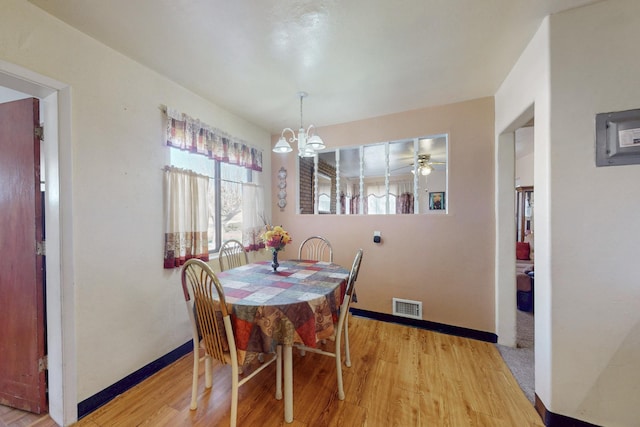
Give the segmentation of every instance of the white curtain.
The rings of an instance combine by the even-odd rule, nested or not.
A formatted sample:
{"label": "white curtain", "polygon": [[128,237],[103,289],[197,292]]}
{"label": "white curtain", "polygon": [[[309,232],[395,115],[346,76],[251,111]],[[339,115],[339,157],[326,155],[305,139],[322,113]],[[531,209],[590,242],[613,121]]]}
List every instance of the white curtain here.
{"label": "white curtain", "polygon": [[365,188],[366,198],[365,202],[366,210],[364,213],[377,214],[413,213],[413,182],[409,181],[396,181],[388,183],[389,195],[389,210],[387,213],[385,208],[386,204],[386,199],[387,183],[378,182],[366,183]]}
{"label": "white curtain", "polygon": [[243,238],[243,244],[248,251],[256,251],[264,247],[264,243],[261,241],[260,237],[267,222],[264,211],[264,187],[253,184],[243,184],[242,189],[242,195],[243,205],[242,209],[243,219],[243,230],[242,234]]}
{"label": "white curtain", "polygon": [[164,186],[165,216],[166,220],[165,233],[164,268],[178,268],[190,258],[198,258],[204,261],[209,261],[207,229],[208,231],[208,207],[207,198],[209,182],[209,178],[191,171],[167,166],[164,171]]}

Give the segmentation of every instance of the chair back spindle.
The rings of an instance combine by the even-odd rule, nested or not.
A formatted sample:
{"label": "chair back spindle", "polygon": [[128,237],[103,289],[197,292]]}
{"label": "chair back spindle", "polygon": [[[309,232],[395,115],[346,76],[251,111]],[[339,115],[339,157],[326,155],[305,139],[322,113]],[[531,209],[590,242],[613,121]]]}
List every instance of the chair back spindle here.
{"label": "chair back spindle", "polygon": [[298,255],[299,259],[307,260],[324,261],[333,262],[333,250],[330,242],[326,238],[319,236],[313,236],[304,240],[299,247],[299,253]]}
{"label": "chair back spindle", "polygon": [[218,258],[221,272],[222,271],[248,264],[248,257],[247,252],[243,245],[239,240],[231,239],[224,242],[220,249]]}

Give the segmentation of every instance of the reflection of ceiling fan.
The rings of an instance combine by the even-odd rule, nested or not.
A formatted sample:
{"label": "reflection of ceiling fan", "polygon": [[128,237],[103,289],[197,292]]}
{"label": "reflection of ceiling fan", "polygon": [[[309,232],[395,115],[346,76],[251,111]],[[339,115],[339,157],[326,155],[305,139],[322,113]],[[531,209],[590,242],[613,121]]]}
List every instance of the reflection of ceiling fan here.
{"label": "reflection of ceiling fan", "polygon": [[[433,165],[444,165],[446,162],[435,162],[431,160],[431,154],[419,154],[417,161],[417,167],[418,173],[424,176],[428,175],[434,170]],[[412,171],[410,172],[414,173],[413,162],[410,166]],[[405,166],[405,167],[399,169],[405,168],[409,166]]]}
{"label": "reflection of ceiling fan", "polygon": [[430,154],[420,154],[417,161],[418,165],[418,173],[419,173],[424,176],[429,175],[432,171],[433,170],[432,163],[430,159]]}

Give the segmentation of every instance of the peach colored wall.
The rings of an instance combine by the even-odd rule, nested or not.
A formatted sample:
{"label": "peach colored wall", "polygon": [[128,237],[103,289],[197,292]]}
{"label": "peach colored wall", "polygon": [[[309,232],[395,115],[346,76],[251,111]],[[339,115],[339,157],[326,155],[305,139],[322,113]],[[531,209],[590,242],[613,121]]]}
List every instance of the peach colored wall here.
{"label": "peach colored wall", "polygon": [[[273,223],[283,225],[293,235],[294,243],[281,254],[283,258],[296,258],[298,244],[309,235],[323,235],[332,242],[336,262],[349,268],[358,247],[365,250],[357,287],[358,303],[353,307],[383,313],[392,313],[392,297],[423,301],[423,319],[436,322],[491,332],[495,332],[494,297],[494,162],[493,148],[494,126],[494,101],[492,97],[470,101],[401,113],[354,122],[319,128],[318,133],[330,148],[349,146],[445,133],[449,134],[449,160],[448,214],[352,216],[326,215],[299,215],[295,213],[296,159],[294,154],[272,154],[272,192],[277,195],[275,172],[282,166],[287,169],[287,207],[282,211],[272,202]],[[382,244],[373,244],[374,230],[381,231]],[[272,144],[276,142],[278,136],[273,135]]]}

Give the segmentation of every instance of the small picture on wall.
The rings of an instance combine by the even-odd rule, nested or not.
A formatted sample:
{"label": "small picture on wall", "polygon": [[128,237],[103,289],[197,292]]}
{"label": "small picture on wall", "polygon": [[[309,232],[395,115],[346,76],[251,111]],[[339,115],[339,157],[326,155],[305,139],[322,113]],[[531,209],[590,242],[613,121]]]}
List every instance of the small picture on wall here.
{"label": "small picture on wall", "polygon": [[430,192],[429,195],[429,209],[432,210],[444,210],[445,208],[445,192]]}

